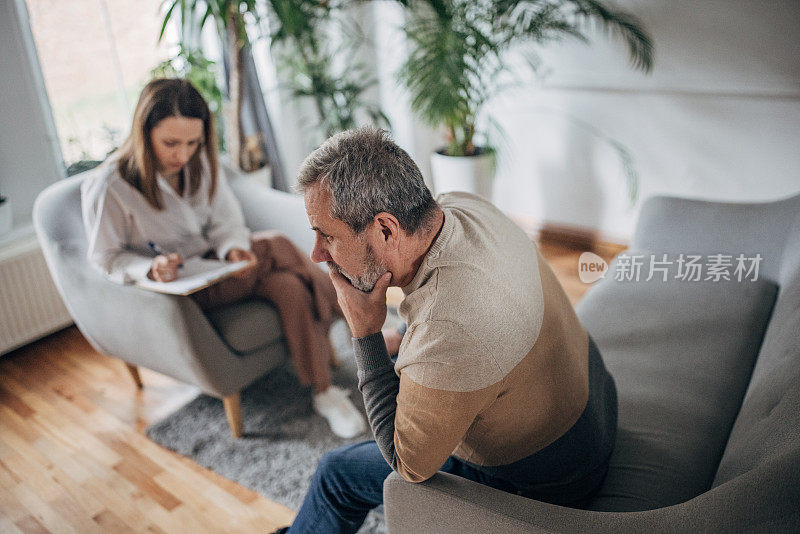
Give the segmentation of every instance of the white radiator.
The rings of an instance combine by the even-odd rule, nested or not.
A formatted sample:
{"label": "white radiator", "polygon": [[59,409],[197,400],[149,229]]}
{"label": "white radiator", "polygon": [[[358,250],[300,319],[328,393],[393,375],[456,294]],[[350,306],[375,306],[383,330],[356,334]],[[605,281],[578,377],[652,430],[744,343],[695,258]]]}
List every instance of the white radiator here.
{"label": "white radiator", "polygon": [[34,237],[29,237],[0,248],[0,354],[3,354],[73,323],[53,282],[38,243]]}

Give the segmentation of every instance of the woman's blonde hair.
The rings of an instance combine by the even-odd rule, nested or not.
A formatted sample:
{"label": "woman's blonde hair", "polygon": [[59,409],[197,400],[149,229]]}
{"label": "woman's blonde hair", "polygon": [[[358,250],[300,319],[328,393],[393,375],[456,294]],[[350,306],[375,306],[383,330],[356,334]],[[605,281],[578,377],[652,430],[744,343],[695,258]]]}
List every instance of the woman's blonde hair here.
{"label": "woman's blonde hair", "polygon": [[191,83],[182,79],[156,79],[149,82],[141,92],[135,111],[130,135],[117,151],[119,172],[124,179],[143,194],[149,203],[158,210],[164,209],[156,182],[157,162],[151,139],[151,132],[160,121],[169,117],[197,118],[203,121],[204,137],[201,144],[187,164],[190,194],[195,194],[200,186],[202,169],[201,152],[205,151],[210,173],[211,183],[209,193],[209,202],[216,192],[218,165],[215,130],[212,116],[204,99]]}

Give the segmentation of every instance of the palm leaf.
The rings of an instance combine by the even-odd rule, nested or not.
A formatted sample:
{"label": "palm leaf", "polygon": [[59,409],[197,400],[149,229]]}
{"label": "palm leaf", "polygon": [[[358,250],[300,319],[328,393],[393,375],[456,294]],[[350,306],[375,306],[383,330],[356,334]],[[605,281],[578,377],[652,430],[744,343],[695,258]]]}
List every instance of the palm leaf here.
{"label": "palm leaf", "polygon": [[652,39],[635,16],[625,12],[612,10],[596,0],[572,0],[576,7],[576,14],[601,21],[606,28],[619,35],[624,39],[628,46],[631,63],[636,68],[648,72],[652,71],[653,57],[653,46]]}
{"label": "palm leaf", "polygon": [[162,2],[162,6],[169,4],[171,1],[171,5],[167,10],[165,14],[163,22],[161,26],[158,38],[159,44],[162,40],[168,23],[171,18],[174,9],[180,0],[166,0]]}

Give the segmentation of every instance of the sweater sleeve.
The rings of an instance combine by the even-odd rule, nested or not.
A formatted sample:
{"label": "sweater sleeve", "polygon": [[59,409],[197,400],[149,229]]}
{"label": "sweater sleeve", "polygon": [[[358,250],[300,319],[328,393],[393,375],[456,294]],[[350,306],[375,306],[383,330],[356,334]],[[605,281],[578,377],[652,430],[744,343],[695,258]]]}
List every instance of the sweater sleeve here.
{"label": "sweater sleeve", "polygon": [[[416,363],[404,365],[398,377],[389,358],[381,332],[355,340],[355,350],[358,367],[359,383],[370,423],[380,450],[391,467],[409,482],[420,482],[429,478],[439,470],[459,444],[482,410],[497,398],[497,384],[471,391],[466,384],[463,391],[423,385],[417,377],[424,376],[427,366],[434,370],[432,375],[448,374],[448,355],[450,349],[480,350],[466,342],[470,337],[453,335],[452,325],[447,325],[448,335],[427,341],[426,345],[434,350],[434,354],[409,354],[407,350],[414,350],[414,343],[407,343],[400,359]],[[441,386],[451,386],[459,382],[456,376],[455,381]],[[456,365],[449,370],[459,373]],[[406,372],[412,367],[415,373]],[[436,351],[437,344],[442,352]],[[427,333],[434,334],[430,328]]]}
{"label": "sweater sleeve", "polygon": [[153,258],[129,251],[126,247],[126,227],[129,217],[123,204],[105,181],[87,181],[82,188],[82,214],[88,241],[87,258],[92,266],[103,273],[111,280],[118,283],[126,283],[146,278],[151,268]]}

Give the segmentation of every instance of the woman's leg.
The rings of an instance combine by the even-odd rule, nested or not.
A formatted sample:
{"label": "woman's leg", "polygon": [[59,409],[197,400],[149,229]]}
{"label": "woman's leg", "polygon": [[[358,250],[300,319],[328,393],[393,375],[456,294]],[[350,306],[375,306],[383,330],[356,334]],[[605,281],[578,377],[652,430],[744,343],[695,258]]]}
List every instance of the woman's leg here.
{"label": "woman's leg", "polygon": [[312,385],[315,391],[313,402],[315,410],[327,420],[335,434],[344,438],[350,438],[362,433],[366,427],[365,420],[350,400],[347,391],[331,385],[330,365],[333,354],[328,335],[331,322],[341,314],[330,279],[286,238],[275,232],[261,232],[251,237],[251,248],[258,259],[256,267],[235,278],[226,279],[196,294],[195,301],[204,309],[253,296],[269,299],[277,308],[281,319],[283,332],[300,382],[305,385]]}
{"label": "woman's leg", "polygon": [[330,322],[315,316],[312,296],[307,286],[293,273],[285,271],[274,271],[259,279],[256,289],[256,294],[269,299],[277,306],[281,318],[284,335],[287,341],[295,368],[301,383],[314,386],[313,404],[315,411],[326,419],[335,435],[345,438],[351,438],[364,432],[366,425],[364,418],[349,398],[348,391],[331,385],[331,364],[332,350],[328,336]]}
{"label": "woman's leg", "polygon": [[316,392],[325,390],[330,383],[331,375],[330,367],[331,349],[328,336],[329,325],[317,319],[315,315],[313,298],[307,286],[293,273],[286,271],[274,271],[262,274],[256,285],[255,294],[273,302],[278,309],[284,333],[299,380],[304,385],[313,385]]}
{"label": "woman's leg", "polygon": [[322,320],[330,323],[338,317],[343,317],[333,285],[328,275],[303,252],[296,247],[288,238],[276,231],[263,231],[252,234],[251,247],[266,272],[273,271],[287,271],[295,273],[308,287],[313,296],[315,315]]}
{"label": "woman's leg", "polygon": [[[309,286],[289,270],[274,271],[274,266],[287,262],[285,256],[298,253],[284,237],[277,238],[281,247],[272,246],[273,234],[268,234],[268,238],[253,236],[251,247],[258,260],[256,267],[220,281],[192,295],[194,299],[203,310],[235,302],[251,296],[258,296],[272,301],[278,309],[283,329],[298,376],[303,385],[312,384],[317,392],[326,389],[330,383],[330,367],[331,349],[328,337],[329,323],[320,321],[315,310],[315,302]],[[284,250],[292,247],[289,253]]]}
{"label": "woman's leg", "polygon": [[321,458],[303,503],[289,531],[291,533],[328,533],[332,534],[356,532],[364,521],[368,512],[383,502],[383,482],[390,473],[391,469],[381,454],[376,442],[370,441],[346,446],[327,453]]}

